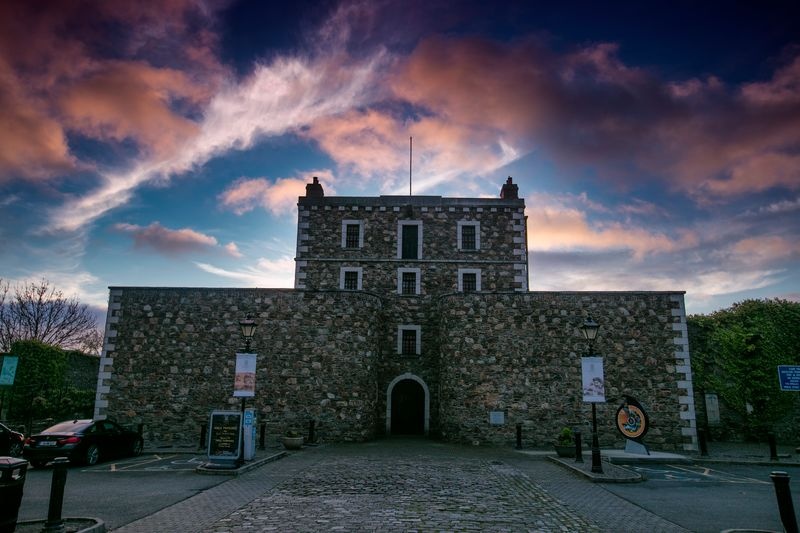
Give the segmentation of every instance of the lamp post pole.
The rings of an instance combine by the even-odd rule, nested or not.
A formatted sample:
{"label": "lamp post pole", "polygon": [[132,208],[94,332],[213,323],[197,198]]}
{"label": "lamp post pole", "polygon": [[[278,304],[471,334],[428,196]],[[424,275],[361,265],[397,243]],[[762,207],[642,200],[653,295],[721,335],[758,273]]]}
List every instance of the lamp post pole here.
{"label": "lamp post pole", "polygon": [[[597,427],[596,402],[591,402],[592,410],[592,433],[591,456],[592,461],[591,468],[591,473],[603,473]],[[589,356],[593,357],[593,343],[597,335],[599,326],[590,316],[581,329],[585,338],[589,343]]]}
{"label": "lamp post pole", "polygon": [[[239,321],[240,328],[245,341],[245,353],[250,353],[250,343],[257,325],[255,321],[248,314],[246,318]],[[237,462],[237,467],[242,465],[244,462],[244,441],[245,437],[244,432],[245,405],[246,397],[242,395],[241,400],[240,436],[239,456]]]}

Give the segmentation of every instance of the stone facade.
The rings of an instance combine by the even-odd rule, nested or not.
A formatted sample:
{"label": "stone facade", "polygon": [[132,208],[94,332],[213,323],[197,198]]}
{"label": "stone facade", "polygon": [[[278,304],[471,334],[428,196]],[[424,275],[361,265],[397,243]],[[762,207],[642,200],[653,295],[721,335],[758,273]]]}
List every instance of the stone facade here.
{"label": "stone facade", "polygon": [[[523,424],[526,444],[551,444],[561,427],[583,425],[588,408],[580,398],[580,358],[588,348],[577,329],[590,314],[602,325],[594,351],[604,356],[609,397],[631,394],[648,408],[654,423],[646,442],[665,450],[694,449],[696,432],[683,296],[681,292],[569,293],[528,292],[527,236],[524,203],[509,177],[498,198],[443,198],[434,196],[326,197],[316,178],[299,200],[295,290],[243,289],[111,288],[106,345],[99,375],[95,416],[143,424],[149,441],[194,443],[210,409],[238,406],[232,396],[234,356],[241,342],[237,321],[250,313],[259,323],[252,349],[258,353],[257,394],[248,404],[258,409],[270,435],[316,420],[321,438],[332,441],[364,440],[388,434],[419,433],[456,441],[505,444],[514,441],[515,424]],[[622,440],[611,425],[617,404],[600,405],[604,444]],[[503,425],[490,424],[489,412],[503,412]]]}

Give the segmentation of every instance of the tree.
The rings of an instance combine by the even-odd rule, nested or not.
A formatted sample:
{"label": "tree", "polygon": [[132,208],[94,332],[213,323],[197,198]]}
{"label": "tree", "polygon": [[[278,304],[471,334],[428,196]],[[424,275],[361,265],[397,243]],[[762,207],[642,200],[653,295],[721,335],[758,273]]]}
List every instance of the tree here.
{"label": "tree", "polygon": [[687,319],[692,353],[692,365],[697,392],[716,392],[721,402],[741,421],[740,431],[748,438],[758,438],[791,413],[796,394],[780,391],[778,386],[777,365],[800,364],[800,303],[776,299],[772,300],[747,300],[707,316],[693,315]]}
{"label": "tree", "polygon": [[47,281],[21,283],[14,286],[0,279],[0,351],[8,351],[13,343],[18,340],[37,340],[50,345],[59,346],[66,349],[82,349],[96,352],[99,333],[95,317],[86,305],[80,303],[76,297],[67,298]]}

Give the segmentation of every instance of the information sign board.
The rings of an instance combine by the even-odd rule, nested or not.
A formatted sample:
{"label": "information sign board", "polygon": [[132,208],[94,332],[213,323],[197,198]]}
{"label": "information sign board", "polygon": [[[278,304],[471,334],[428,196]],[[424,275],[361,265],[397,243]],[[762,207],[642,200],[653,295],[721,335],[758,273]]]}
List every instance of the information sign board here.
{"label": "information sign board", "polygon": [[209,424],[208,452],[207,452],[209,460],[213,462],[234,462],[239,458],[240,450],[241,412],[235,411],[212,411]]}
{"label": "information sign board", "polygon": [[800,365],[779,365],[778,369],[780,388],[783,391],[800,391]]}
{"label": "information sign board", "polygon": [[0,385],[14,385],[15,375],[18,363],[18,356],[4,355],[2,361],[2,367],[0,367]]}

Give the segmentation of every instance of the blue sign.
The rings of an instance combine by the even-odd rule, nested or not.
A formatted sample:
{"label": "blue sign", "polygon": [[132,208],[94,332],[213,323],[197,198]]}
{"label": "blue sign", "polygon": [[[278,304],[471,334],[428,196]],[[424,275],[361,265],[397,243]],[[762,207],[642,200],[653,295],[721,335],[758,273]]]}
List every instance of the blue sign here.
{"label": "blue sign", "polygon": [[18,361],[18,357],[9,355],[3,357],[2,367],[0,370],[0,385],[13,385],[15,377]]}
{"label": "blue sign", "polygon": [[800,391],[800,365],[779,365],[778,369],[780,388],[783,391]]}

